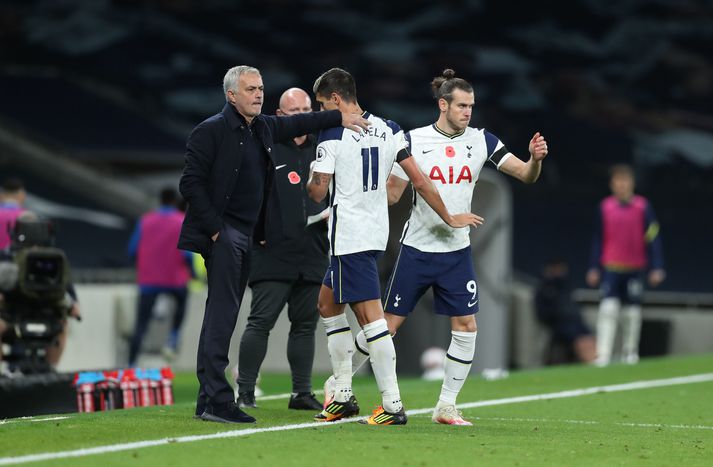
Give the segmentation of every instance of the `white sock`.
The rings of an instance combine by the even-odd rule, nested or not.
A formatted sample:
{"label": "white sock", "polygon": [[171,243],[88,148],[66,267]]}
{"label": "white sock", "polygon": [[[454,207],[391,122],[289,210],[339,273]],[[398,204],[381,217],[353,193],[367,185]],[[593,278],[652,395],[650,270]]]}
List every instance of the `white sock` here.
{"label": "white sock", "polygon": [[639,344],[642,316],[640,305],[627,305],[622,308],[622,357],[626,363],[638,360]]}
{"label": "white sock", "polygon": [[471,368],[474,355],[477,332],[469,332],[451,331],[452,336],[450,345],[445,358],[445,374],[439,399],[439,405],[455,405],[457,396],[462,388]]}
{"label": "white sock", "polygon": [[352,357],[355,352],[351,330],[345,314],[322,319],[327,335],[328,349],[335,379],[335,395],[334,400],[337,402],[346,402],[352,396]]}
{"label": "white sock", "polygon": [[385,319],[381,319],[363,326],[364,334],[366,338],[372,367],[379,389],[382,395],[382,405],[385,410],[393,413],[402,410],[403,406],[401,402],[396,373],[396,356],[392,338],[388,330],[387,324]]}
{"label": "white sock", "polygon": [[356,351],[354,354],[352,365],[352,369],[353,375],[358,371],[369,358],[368,345],[366,337],[363,330],[360,330],[355,339],[355,343]]}
{"label": "white sock", "polygon": [[607,365],[611,361],[620,305],[619,299],[615,298],[605,298],[600,301],[599,311],[597,319],[597,364]]}

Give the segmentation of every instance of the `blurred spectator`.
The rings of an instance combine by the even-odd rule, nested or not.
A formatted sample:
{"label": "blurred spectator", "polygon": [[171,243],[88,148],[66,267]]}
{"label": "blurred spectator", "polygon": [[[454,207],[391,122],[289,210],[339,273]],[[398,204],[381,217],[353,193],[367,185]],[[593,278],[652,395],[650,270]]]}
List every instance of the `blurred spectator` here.
{"label": "blurred spectator", "polygon": [[588,363],[594,361],[596,357],[595,341],[590,330],[583,320],[581,311],[571,298],[571,291],[569,283],[569,266],[563,259],[553,259],[544,266],[542,277],[536,292],[536,314],[539,321],[551,330],[552,336],[546,359],[547,364],[567,363],[576,361]]}
{"label": "blurred spectator", "polygon": [[187,284],[192,275],[192,254],[176,248],[184,215],[177,207],[177,192],[172,188],[164,188],[160,194],[160,207],[142,216],[131,237],[128,249],[129,255],[136,263],[139,296],[135,330],[131,340],[129,354],[129,366],[135,366],[143,338],[152,316],[158,297],[162,295],[173,297],[175,305],[172,327],[163,354],[170,359],[176,354],[180,338],[180,330],[185,314],[187,295]]}
{"label": "blurred spectator", "polygon": [[631,365],[639,361],[639,344],[641,324],[641,298],[643,290],[643,275],[649,267],[648,282],[654,288],[665,279],[661,238],[659,234],[659,226],[652,207],[646,198],[634,194],[635,183],[633,170],[627,165],[619,164],[610,169],[610,187],[612,195],[601,201],[597,216],[597,224],[593,241],[590,268],[586,276],[586,282],[591,288],[600,285],[602,299],[600,303],[597,325],[597,364],[603,366],[611,362],[620,308],[622,312],[622,361]]}
{"label": "blurred spectator", "polygon": [[[238,402],[241,407],[256,407],[255,400],[256,379],[267,350],[268,338],[284,306],[288,304],[288,314],[291,324],[287,347],[287,354],[292,376],[292,393],[288,408],[320,411],[322,407],[312,392],[311,380],[315,346],[315,331],[318,320],[317,300],[324,273],[328,266],[328,247],[326,222],[327,208],[326,202],[316,203],[309,198],[306,188],[310,164],[315,158],[316,139],[310,135],[303,135],[275,145],[273,155],[276,166],[276,183],[281,202],[281,212],[286,240],[275,245],[253,247],[249,284],[252,289],[251,311],[240,344],[238,383]],[[311,101],[306,91],[293,87],[282,94],[276,115],[290,115],[312,112]]]}
{"label": "blurred spectator", "polygon": [[0,250],[6,249],[10,246],[11,240],[10,233],[14,227],[17,218],[23,211],[23,206],[26,196],[24,185],[20,179],[12,178],[4,181],[0,195]]}

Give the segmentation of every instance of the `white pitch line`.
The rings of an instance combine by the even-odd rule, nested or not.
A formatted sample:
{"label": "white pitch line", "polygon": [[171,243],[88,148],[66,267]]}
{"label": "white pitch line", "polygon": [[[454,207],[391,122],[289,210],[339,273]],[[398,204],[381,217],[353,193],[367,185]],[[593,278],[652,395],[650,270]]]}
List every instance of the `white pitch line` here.
{"label": "white pitch line", "polygon": [[0,425],[12,423],[23,422],[42,422],[60,420],[71,418],[70,416],[54,416],[56,417],[42,418],[26,417],[22,417],[11,419],[0,420]]}
{"label": "white pitch line", "polygon": [[[713,430],[713,426],[703,425],[665,424],[652,423],[614,422],[604,422],[589,420],[555,419],[535,418],[506,417],[473,417],[474,420],[494,421],[517,422],[552,423],[578,424],[581,425],[611,425],[642,428],[665,428],[678,429],[701,430]],[[415,415],[420,416],[421,414]]]}
{"label": "white pitch line", "polygon": [[[293,430],[316,427],[326,427],[344,423],[355,422],[362,418],[352,418],[331,423],[317,422],[261,428],[253,428],[221,432],[212,434],[184,436],[93,447],[89,448],[0,458],[0,465],[10,465],[49,460],[65,458],[71,458],[159,446],[175,443],[186,443],[206,440],[238,437],[261,433]],[[534,401],[576,397],[600,393],[607,393],[669,386],[713,381],[713,373],[702,374],[666,379],[652,380],[605,386],[600,386],[550,393],[506,398],[459,404],[458,408],[471,408]],[[408,415],[417,415],[431,412],[434,408],[427,408],[407,411]]]}
{"label": "white pitch line", "polygon": [[[713,373],[702,374],[665,379],[640,381],[636,382],[604,386],[600,386],[549,393],[514,397],[501,399],[481,401],[461,404],[456,405],[461,409],[466,409],[489,406],[565,398],[576,397],[601,393],[610,393],[640,389],[644,389],[676,385],[713,381]],[[433,410],[433,408],[428,409],[419,409],[407,412],[414,415],[426,413]]]}

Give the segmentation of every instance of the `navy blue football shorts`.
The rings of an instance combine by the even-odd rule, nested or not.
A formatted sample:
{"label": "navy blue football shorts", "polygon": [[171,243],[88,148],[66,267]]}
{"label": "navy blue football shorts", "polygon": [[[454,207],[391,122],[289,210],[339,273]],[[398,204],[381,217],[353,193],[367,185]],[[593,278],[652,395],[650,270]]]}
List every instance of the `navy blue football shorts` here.
{"label": "navy blue football shorts", "polygon": [[457,251],[442,253],[427,253],[403,244],[387,286],[384,297],[384,311],[395,315],[406,316],[414,309],[416,304],[429,287],[433,288],[435,313],[450,316],[466,316],[479,312],[479,296],[475,272],[473,266],[470,246]]}
{"label": "navy blue football shorts", "polygon": [[322,283],[333,290],[335,302],[339,304],[352,303],[369,300],[381,299],[380,286],[377,261],[384,252],[372,250],[368,251],[331,257],[329,266]]}
{"label": "navy blue football shorts", "polygon": [[603,269],[600,290],[602,298],[619,298],[621,303],[635,305],[641,303],[643,288],[643,271],[639,270],[621,272]]}

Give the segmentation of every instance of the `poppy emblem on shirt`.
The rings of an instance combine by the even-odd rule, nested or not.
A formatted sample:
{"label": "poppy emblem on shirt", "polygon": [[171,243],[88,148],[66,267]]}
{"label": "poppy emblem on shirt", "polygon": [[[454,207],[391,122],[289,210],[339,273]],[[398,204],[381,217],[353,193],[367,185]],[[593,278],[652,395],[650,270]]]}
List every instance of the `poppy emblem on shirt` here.
{"label": "poppy emblem on shirt", "polygon": [[291,184],[296,184],[300,183],[301,179],[299,175],[296,171],[292,171],[288,173],[288,180],[289,180]]}
{"label": "poppy emblem on shirt", "polygon": [[455,148],[454,150],[453,146],[447,146],[445,149],[445,155],[450,158],[455,157]]}

